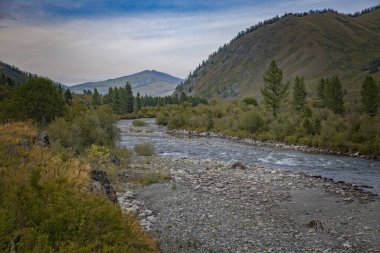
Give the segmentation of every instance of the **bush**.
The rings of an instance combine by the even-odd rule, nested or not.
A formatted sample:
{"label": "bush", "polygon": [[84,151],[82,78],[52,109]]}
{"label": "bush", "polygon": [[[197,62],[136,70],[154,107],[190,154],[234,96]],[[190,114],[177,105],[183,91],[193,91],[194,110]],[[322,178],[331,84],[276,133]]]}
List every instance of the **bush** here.
{"label": "bush", "polygon": [[141,120],[136,119],[132,121],[132,123],[134,126],[141,127],[146,126],[146,122],[145,122]]}
{"label": "bush", "polygon": [[111,108],[107,106],[101,106],[94,110],[81,111],[77,114],[71,115],[72,118],[70,122],[63,118],[58,118],[48,126],[48,132],[54,146],[60,146],[66,149],[71,149],[77,153],[80,153],[93,144],[111,146],[113,146],[115,141],[118,137],[119,130],[114,125],[115,120]]}
{"label": "bush", "polygon": [[138,155],[145,156],[150,156],[154,154],[155,153],[154,149],[154,145],[150,143],[143,143],[139,144],[136,144],[134,148],[134,150]]}
{"label": "bush", "polygon": [[46,149],[33,145],[33,141],[37,136],[38,130],[30,124],[24,123],[0,124],[0,163],[2,167],[0,171],[0,252],[9,252],[12,242],[16,244],[17,252],[157,252],[155,244],[141,229],[138,221],[135,217],[124,215],[118,207],[110,202],[103,196],[92,195],[88,190],[90,165],[83,161],[78,159],[67,153],[57,153],[51,149]]}
{"label": "bush", "polygon": [[156,115],[156,123],[159,125],[165,125],[165,127],[168,123],[169,119],[168,115],[163,112],[158,112]]}
{"label": "bush", "polygon": [[262,117],[259,113],[252,111],[243,114],[240,119],[240,124],[241,128],[251,133],[254,133],[260,131],[264,126],[264,121]]}

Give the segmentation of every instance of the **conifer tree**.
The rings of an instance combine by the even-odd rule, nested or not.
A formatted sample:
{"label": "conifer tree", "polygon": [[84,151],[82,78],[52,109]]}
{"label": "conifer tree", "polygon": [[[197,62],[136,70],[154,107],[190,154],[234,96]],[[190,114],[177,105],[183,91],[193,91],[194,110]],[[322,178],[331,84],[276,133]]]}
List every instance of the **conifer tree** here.
{"label": "conifer tree", "polygon": [[70,89],[67,89],[64,94],[65,102],[70,106],[72,106],[72,95]]}
{"label": "conifer tree", "polygon": [[296,76],[293,88],[293,106],[295,110],[299,113],[300,112],[304,109],[306,102],[306,98],[307,94],[305,85],[303,77]]}
{"label": "conifer tree", "polygon": [[343,97],[343,92],[341,83],[338,77],[337,76],[333,76],[330,81],[328,78],[325,83],[324,94],[324,98],[326,107],[333,111],[336,114],[343,114],[345,110],[344,106]]}
{"label": "conifer tree", "polygon": [[140,93],[138,92],[135,98],[135,104],[134,108],[137,113],[141,108],[142,105],[141,100]]}
{"label": "conifer tree", "polygon": [[98,88],[94,88],[94,90],[92,98],[92,103],[95,107],[96,106],[101,104],[101,97],[97,89]]}
{"label": "conifer tree", "polygon": [[376,116],[379,103],[378,98],[379,100],[379,89],[376,84],[375,80],[370,76],[366,77],[361,87],[361,90],[362,102],[364,106],[365,111],[372,117]]}
{"label": "conifer tree", "polygon": [[272,112],[273,116],[276,118],[278,114],[279,109],[282,103],[285,102],[288,95],[289,84],[282,81],[283,77],[282,70],[278,68],[277,64],[273,59],[268,69],[264,74],[263,78],[264,82],[264,86],[261,90],[265,103],[269,108]]}
{"label": "conifer tree", "polygon": [[134,99],[132,90],[131,85],[127,82],[125,86],[126,98],[126,112],[128,113],[132,113],[133,111],[134,103]]}

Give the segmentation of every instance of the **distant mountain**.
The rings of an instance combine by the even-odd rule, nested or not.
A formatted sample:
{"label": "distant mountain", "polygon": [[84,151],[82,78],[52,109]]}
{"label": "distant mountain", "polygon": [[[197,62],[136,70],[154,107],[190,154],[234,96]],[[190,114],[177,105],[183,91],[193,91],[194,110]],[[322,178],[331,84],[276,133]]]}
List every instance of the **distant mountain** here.
{"label": "distant mountain", "polygon": [[315,93],[315,86],[321,78],[336,75],[341,79],[343,87],[348,93],[345,99],[354,99],[359,97],[361,84],[365,76],[370,73],[375,79],[380,80],[380,72],[374,64],[380,62],[380,5],[352,15],[344,15],[332,10],[314,11],[298,14],[287,14],[282,17],[277,17],[260,23],[239,33],[230,43],[226,44],[210,55],[208,59],[198,66],[185,82],[183,86],[178,87],[177,91],[184,91],[189,94],[206,98],[216,97],[228,99],[234,99],[248,96],[261,97],[260,89],[263,85],[262,77],[272,59],[276,60],[283,73],[284,80],[293,82],[296,75],[304,76],[307,87],[310,93]]}
{"label": "distant mountain", "polygon": [[100,94],[107,94],[110,87],[119,87],[124,86],[128,81],[131,85],[134,94],[140,93],[140,95],[162,96],[171,95],[174,91],[177,85],[184,81],[183,80],[165,73],[160,72],[153,70],[146,70],[131,75],[110,79],[104,81],[83,83],[83,84],[76,85],[69,87],[72,92],[77,93],[83,93],[83,90],[89,90],[93,91],[96,87]]}

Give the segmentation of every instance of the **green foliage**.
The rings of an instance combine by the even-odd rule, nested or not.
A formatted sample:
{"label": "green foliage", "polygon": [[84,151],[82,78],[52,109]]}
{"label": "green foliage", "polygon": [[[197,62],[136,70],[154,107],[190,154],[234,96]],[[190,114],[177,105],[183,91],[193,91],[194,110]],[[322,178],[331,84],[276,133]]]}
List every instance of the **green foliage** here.
{"label": "green foliage", "polygon": [[307,94],[305,85],[303,77],[296,76],[293,88],[293,106],[295,110],[299,113],[300,112],[304,109],[306,102],[306,96]]}
{"label": "green foliage", "polygon": [[243,99],[243,103],[246,103],[244,104],[249,105],[258,106],[258,103],[256,99],[252,97],[246,97]]}
{"label": "green foliage", "polygon": [[[32,144],[32,140],[36,138],[37,130],[30,125],[24,123],[0,124],[0,163],[2,167],[0,171],[0,252],[10,252],[11,244],[15,244],[16,252],[131,252],[157,252],[155,243],[143,233],[136,218],[122,214],[121,210],[103,196],[95,196],[89,192],[89,165],[67,153],[57,153],[51,149],[43,149]],[[21,145],[16,139],[21,139],[29,145]],[[17,147],[10,152],[9,146]]]}
{"label": "green foliage", "polygon": [[374,79],[370,76],[366,77],[361,87],[361,90],[362,102],[364,106],[365,112],[369,114],[372,117],[376,116],[379,103],[379,89]]}
{"label": "green foliage", "polygon": [[171,176],[167,174],[159,173],[161,172],[147,171],[149,172],[144,172],[140,174],[133,176],[128,179],[128,181],[135,183],[142,184],[140,185],[145,186],[153,184],[165,182],[171,179]]}
{"label": "green foliage", "polygon": [[111,146],[118,137],[118,130],[114,125],[115,119],[109,106],[101,106],[93,110],[82,110],[80,105],[75,105],[69,109],[68,118],[58,118],[48,126],[48,131],[50,138],[54,145],[60,146],[66,149],[71,149],[76,152],[82,152],[85,148],[89,147],[93,144]]}
{"label": "green foliage", "polygon": [[64,93],[65,102],[70,106],[71,106],[73,102],[72,99],[73,99],[70,89],[67,89]]}
{"label": "green foliage", "polygon": [[138,92],[135,98],[135,103],[134,108],[136,112],[140,111],[142,106],[141,100],[140,93]]}
{"label": "green foliage", "polygon": [[145,156],[151,156],[155,153],[154,149],[154,145],[150,143],[142,143],[140,144],[136,144],[134,148],[134,150],[138,155]]}
{"label": "green foliage", "polygon": [[342,115],[345,111],[343,97],[343,92],[341,83],[338,77],[336,76],[335,76],[330,79],[326,79],[324,86],[323,94],[324,104],[327,108],[333,111],[334,113]]}
{"label": "green foliage", "polygon": [[[127,82],[125,86],[125,99],[124,97],[125,103],[125,112],[128,113],[132,113],[134,108],[134,100],[133,96],[132,89],[131,85]],[[124,110],[121,111],[124,112]]]}
{"label": "green foliage", "polygon": [[7,106],[7,112],[4,117],[11,119],[18,119],[22,120],[31,119],[35,120],[43,125],[52,121],[55,117],[62,116],[65,111],[65,102],[62,95],[52,81],[45,78],[32,78],[24,84],[17,86],[14,91]]}
{"label": "green foliage", "polygon": [[262,130],[265,124],[264,120],[260,113],[253,111],[248,112],[243,114],[242,115],[240,119],[241,124],[241,128],[245,130],[250,133],[254,133],[259,131]]}
{"label": "green foliage", "polygon": [[262,96],[263,94],[265,104],[270,108],[272,113],[274,117],[277,117],[280,106],[286,99],[288,95],[289,83],[284,83],[282,80],[283,77],[281,68],[279,69],[275,61],[276,60],[272,60],[268,69],[264,74],[263,78],[264,82],[264,86],[261,90]]}
{"label": "green foliage", "polygon": [[95,88],[92,96],[92,104],[93,106],[97,106],[101,104],[101,97],[97,89],[98,88]]}
{"label": "green foliage", "polygon": [[132,123],[134,126],[141,127],[146,126],[146,125],[145,121],[140,120],[136,119],[137,120],[133,120]]}

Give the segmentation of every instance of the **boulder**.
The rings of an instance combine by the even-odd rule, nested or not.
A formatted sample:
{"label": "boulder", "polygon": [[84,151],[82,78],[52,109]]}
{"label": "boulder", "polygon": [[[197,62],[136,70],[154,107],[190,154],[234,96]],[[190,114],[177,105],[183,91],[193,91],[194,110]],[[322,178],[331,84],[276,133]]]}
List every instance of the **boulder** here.
{"label": "boulder", "polygon": [[247,169],[247,167],[241,163],[239,162],[237,162],[231,165],[232,170],[233,169],[239,169],[243,170]]}
{"label": "boulder", "polygon": [[117,203],[117,198],[116,193],[113,188],[108,178],[107,172],[98,170],[93,170],[90,174],[92,180],[91,187],[91,191],[97,194],[104,195],[108,197],[108,199],[114,203]]}

